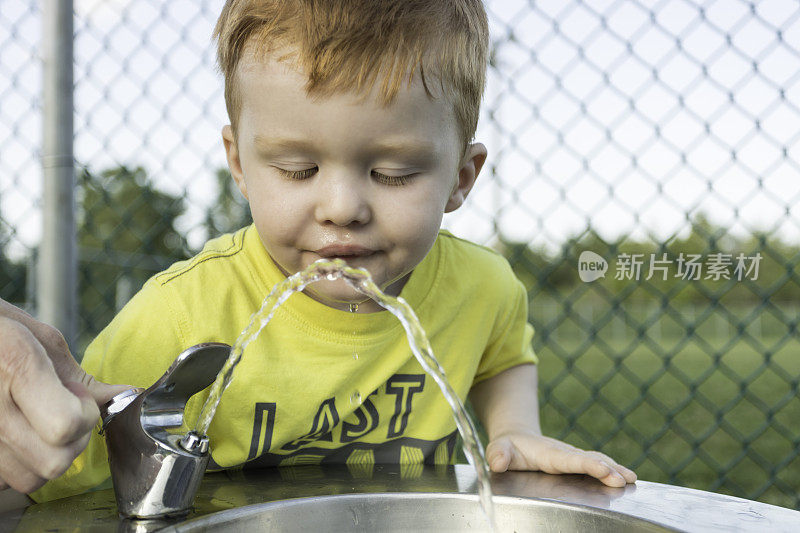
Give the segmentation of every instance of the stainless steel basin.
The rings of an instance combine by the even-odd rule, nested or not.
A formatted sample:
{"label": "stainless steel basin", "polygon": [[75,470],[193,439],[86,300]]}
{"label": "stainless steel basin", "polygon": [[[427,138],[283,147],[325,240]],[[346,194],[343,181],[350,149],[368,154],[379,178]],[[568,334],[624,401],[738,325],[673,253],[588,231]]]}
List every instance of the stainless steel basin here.
{"label": "stainless steel basin", "polygon": [[[295,499],[247,506],[217,513],[188,521],[164,530],[185,532],[242,531],[279,531],[283,532],[332,531],[400,532],[419,531],[491,531],[479,504],[477,496],[465,494],[420,493],[381,493],[375,494],[354,494]],[[606,532],[661,532],[674,530],[635,517],[595,508],[537,499],[500,496],[494,498],[497,528],[498,532],[550,532],[579,531]]]}
{"label": "stainless steel basin", "polygon": [[[404,531],[489,531],[478,502],[476,474],[470,466],[378,465],[367,466],[313,465],[206,473],[189,516],[159,521],[133,521],[120,518],[112,490],[103,489],[0,514],[0,532],[109,532],[149,533],[166,527],[166,531]],[[568,475],[557,476],[534,472],[507,472],[491,475],[499,531],[685,531],[695,533],[743,532],[800,532],[800,512],[740,498],[640,480],[623,488],[609,488],[586,476]]]}

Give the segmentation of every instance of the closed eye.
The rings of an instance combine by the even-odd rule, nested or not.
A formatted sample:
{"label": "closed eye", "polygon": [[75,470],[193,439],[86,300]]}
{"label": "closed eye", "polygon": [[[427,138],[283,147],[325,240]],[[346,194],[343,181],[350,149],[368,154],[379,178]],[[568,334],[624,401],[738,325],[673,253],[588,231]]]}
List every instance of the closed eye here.
{"label": "closed eye", "polygon": [[[406,185],[415,174],[415,173],[399,176],[389,176],[376,171],[372,171],[372,174],[376,181],[383,184],[391,186],[399,186]],[[293,180],[304,180],[309,178],[316,173],[319,167],[314,167],[298,171],[291,171],[278,167],[274,167],[284,176]]]}
{"label": "closed eye", "polygon": [[290,171],[279,167],[275,167],[279,172],[279,173],[288,178],[294,180],[303,180],[308,178],[312,176],[316,171],[317,167],[306,169],[299,171]]}
{"label": "closed eye", "polygon": [[376,171],[372,171],[372,174],[378,182],[386,185],[393,186],[400,186],[405,185],[417,174],[411,174],[399,176],[390,176],[380,173]]}

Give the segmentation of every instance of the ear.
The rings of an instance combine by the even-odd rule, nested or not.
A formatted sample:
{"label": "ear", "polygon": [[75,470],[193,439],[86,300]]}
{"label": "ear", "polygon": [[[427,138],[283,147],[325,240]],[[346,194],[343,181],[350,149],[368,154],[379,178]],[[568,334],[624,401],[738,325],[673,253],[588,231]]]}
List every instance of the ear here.
{"label": "ear", "polygon": [[229,168],[232,176],[237,186],[245,198],[249,200],[247,192],[237,144],[232,129],[231,125],[225,125],[222,130],[222,136]]}
{"label": "ear", "polygon": [[463,203],[471,190],[486,159],[487,155],[487,148],[481,143],[474,143],[469,146],[460,164],[458,175],[458,180],[446,204],[444,212],[449,213],[459,208]]}

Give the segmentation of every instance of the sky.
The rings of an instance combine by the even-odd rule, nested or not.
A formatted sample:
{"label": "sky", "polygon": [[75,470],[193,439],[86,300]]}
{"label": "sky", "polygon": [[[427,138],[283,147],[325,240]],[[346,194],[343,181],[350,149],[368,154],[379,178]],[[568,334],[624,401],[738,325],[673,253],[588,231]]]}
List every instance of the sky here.
{"label": "sky", "polygon": [[[462,236],[490,245],[499,231],[507,238],[554,250],[567,238],[591,226],[608,240],[622,236],[666,238],[687,232],[687,216],[702,212],[740,236],[754,229],[774,231],[786,240],[800,240],[800,152],[800,14],[797,3],[789,0],[643,1],[487,0],[494,51],[476,140],[486,144],[490,157],[466,206],[445,218],[445,226]],[[78,164],[97,171],[122,164],[145,167],[159,189],[185,195],[191,209],[179,222],[193,247],[201,246],[206,233],[197,225],[214,193],[214,172],[226,164],[219,131],[227,121],[210,35],[222,1],[156,0],[75,0],[75,153]],[[8,252],[19,256],[37,243],[42,227],[38,204],[41,193],[41,1],[0,0],[0,214],[17,232]]]}

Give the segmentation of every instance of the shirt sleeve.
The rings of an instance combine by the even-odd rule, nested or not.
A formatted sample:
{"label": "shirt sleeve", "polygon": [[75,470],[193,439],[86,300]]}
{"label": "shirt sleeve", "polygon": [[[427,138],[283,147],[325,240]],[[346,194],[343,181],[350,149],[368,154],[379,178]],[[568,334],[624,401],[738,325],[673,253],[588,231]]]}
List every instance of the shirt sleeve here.
{"label": "shirt sleeve", "polygon": [[527,295],[524,285],[514,276],[511,290],[512,294],[504,300],[508,303],[505,308],[505,312],[500,313],[501,318],[496,325],[491,339],[485,350],[478,367],[473,384],[483,381],[509,368],[523,364],[538,364],[538,359],[533,350],[532,343],[534,328],[528,321],[528,302]]}
{"label": "shirt sleeve", "polygon": [[[153,384],[166,370],[185,344],[184,336],[172,310],[170,299],[165,289],[151,279],[128,303],[102,332],[87,347],[81,364],[86,371],[100,381],[146,388]],[[99,419],[87,447],[62,476],[50,481],[41,488],[29,495],[37,502],[47,501],[110,486],[107,454],[104,439],[99,433],[101,427]]]}

